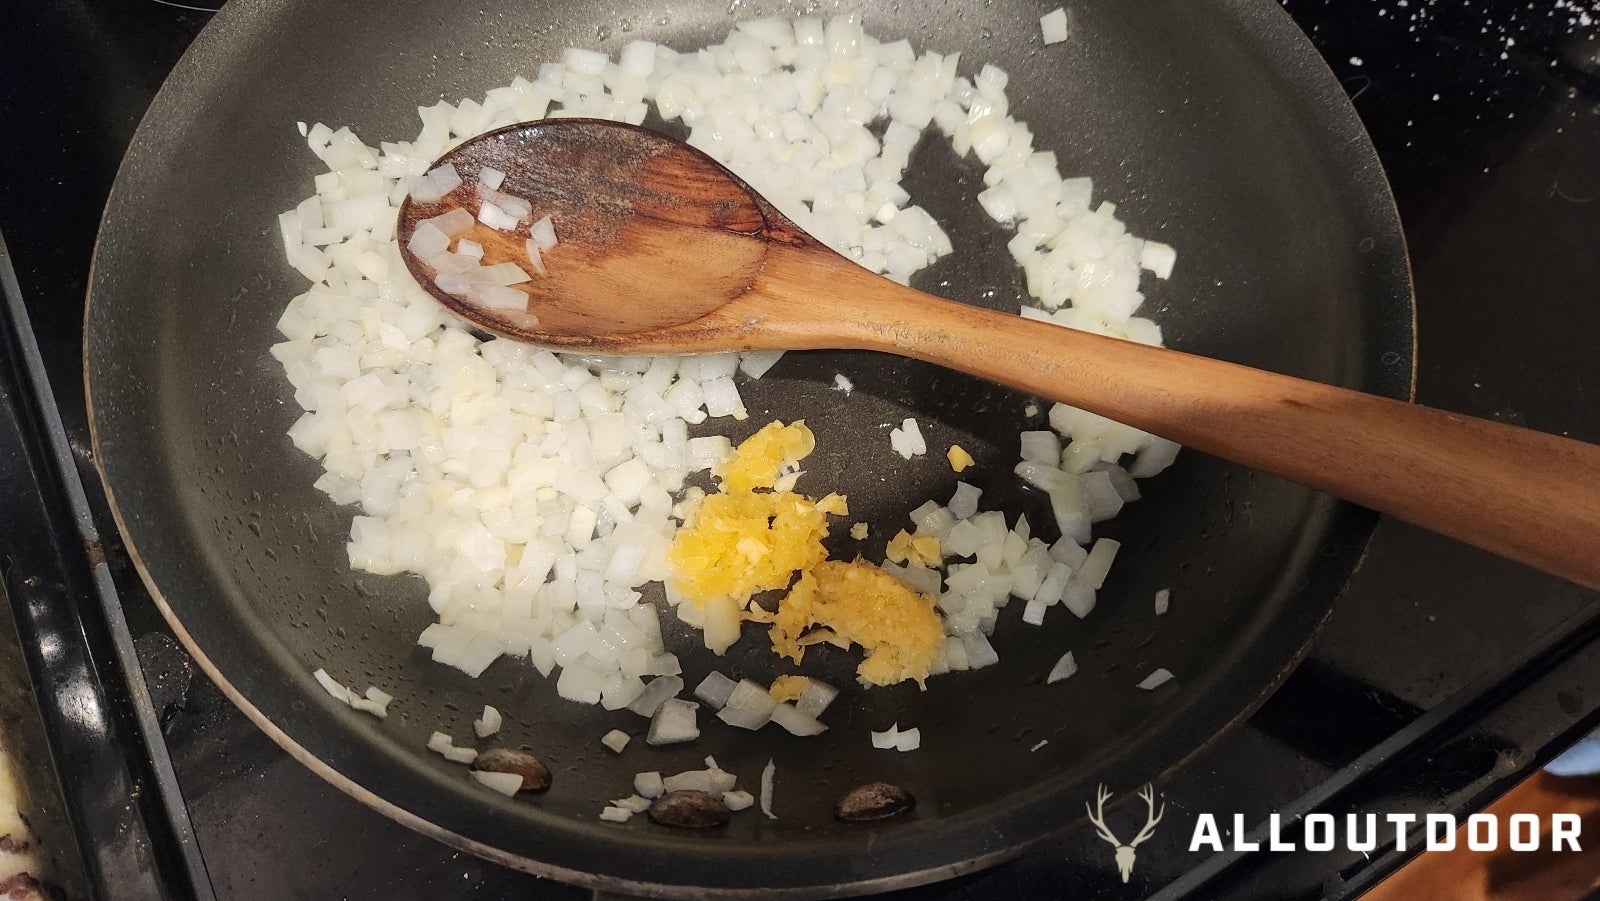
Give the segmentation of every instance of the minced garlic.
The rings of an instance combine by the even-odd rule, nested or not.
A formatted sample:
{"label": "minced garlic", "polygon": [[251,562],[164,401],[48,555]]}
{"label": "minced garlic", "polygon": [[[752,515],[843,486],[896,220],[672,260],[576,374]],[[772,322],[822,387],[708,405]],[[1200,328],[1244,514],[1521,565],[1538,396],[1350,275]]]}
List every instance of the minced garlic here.
{"label": "minced garlic", "polygon": [[[802,420],[789,425],[774,421],[745,441],[717,471],[723,489],[693,504],[670,549],[674,589],[706,613],[706,645],[719,654],[737,638],[739,618],[774,623],[770,633],[774,651],[799,663],[807,645],[827,641],[845,647],[858,643],[868,652],[857,673],[867,684],[888,685],[907,679],[923,682],[942,650],[943,628],[932,599],[918,594],[891,575],[862,560],[846,563],[827,560],[822,541],[828,536],[828,514],[847,515],[847,499],[835,493],[815,501],[791,490],[800,460],[814,449],[814,437]],[[890,544],[890,559],[939,565],[940,543],[930,536],[912,536],[902,531]],[[749,602],[756,592],[789,588],[774,614]],[[778,698],[804,688],[804,677],[786,676],[774,681],[772,692]]]}

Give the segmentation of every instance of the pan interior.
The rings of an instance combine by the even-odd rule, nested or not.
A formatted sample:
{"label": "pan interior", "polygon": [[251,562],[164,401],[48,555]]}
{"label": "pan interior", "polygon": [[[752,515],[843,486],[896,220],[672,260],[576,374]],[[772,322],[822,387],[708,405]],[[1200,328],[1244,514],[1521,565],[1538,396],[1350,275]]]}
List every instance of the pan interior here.
{"label": "pan interior", "polygon": [[[868,692],[853,686],[855,656],[822,647],[805,669],[845,689],[820,740],[708,727],[697,744],[610,754],[597,741],[611,727],[641,734],[643,719],[563,702],[531,667],[503,660],[476,681],[429,661],[414,639],[432,619],[420,580],[350,572],[343,549],[350,516],[311,487],[321,468],[284,437],[299,412],[270,347],[277,317],[304,281],[284,264],[272,218],[308,195],[315,166],[293,123],[350,124],[368,143],[414,136],[416,105],[477,96],[577,44],[613,52],[637,37],[688,49],[719,41],[737,18],[800,11],[776,2],[567,3],[442,0],[404,13],[378,3],[269,0],[228,6],[176,70],[137,135],[111,198],[95,260],[86,343],[98,456],[131,548],[195,650],[282,735],[361,788],[434,825],[436,833],[529,869],[609,883],[846,890],[950,873],[1070,822],[1098,781],[1119,788],[1159,776],[1254,706],[1303,652],[1357,558],[1372,517],[1294,486],[1192,452],[1144,487],[1145,497],[1096,531],[1126,542],[1094,614],[1080,622],[1058,609],[1036,630],[1007,608],[994,638],[1003,661],[985,670]],[[1403,246],[1382,173],[1339,88],[1293,26],[1270,3],[1070,3],[1073,40],[1042,48],[1035,4],[999,0],[982,6],[952,3],[862,4],[870,33],[962,55],[965,74],[990,61],[1009,70],[1012,107],[1061,158],[1064,175],[1090,175],[1135,233],[1176,245],[1180,262],[1170,282],[1146,281],[1147,308],[1177,349],[1402,397],[1410,387],[1410,294]],[[1049,534],[1050,510],[1012,477],[1018,430],[1044,427],[1015,393],[923,364],[869,354],[793,353],[745,393],[752,419],[729,430],[736,441],[770,419],[806,418],[819,439],[800,489],[844,492],[873,537],[859,546],[836,528],[835,555],[877,558],[910,509],[953,488],[943,449],[957,442],[974,454],[985,508],[1020,513]],[[958,251],[921,275],[918,288],[1014,311],[1024,290],[1001,231],[976,208],[981,172],[930,138],[914,157],[909,191],[945,224]],[[628,794],[635,771],[697,769],[709,753],[753,790],[762,765],[776,760],[778,820],[738,815],[724,834],[681,836],[637,820],[620,827],[594,819],[607,800]],[[506,713],[505,743],[530,746],[552,767],[555,788],[533,803],[493,798],[422,746],[435,728],[463,738],[484,702]],[[874,854],[859,856],[862,831],[833,821],[830,805],[847,788],[877,778],[906,786],[920,801],[909,820],[872,830]],[[755,630],[722,660],[697,650],[694,635],[668,628],[691,685],[710,669],[763,681],[780,670]],[[307,675],[321,666],[358,689],[374,683],[399,698],[382,724],[334,706]],[[922,728],[923,749],[906,755],[872,751],[865,732],[895,723]],[[910,415],[921,421],[931,453],[908,463],[890,450],[887,429]],[[1068,683],[1044,686],[1040,677],[1069,649],[1083,669]],[[1177,685],[1149,693],[1133,686],[1156,666],[1178,674]],[[1156,619],[1152,596],[1170,587],[1173,612]],[[848,399],[831,389],[837,372],[856,385]]]}

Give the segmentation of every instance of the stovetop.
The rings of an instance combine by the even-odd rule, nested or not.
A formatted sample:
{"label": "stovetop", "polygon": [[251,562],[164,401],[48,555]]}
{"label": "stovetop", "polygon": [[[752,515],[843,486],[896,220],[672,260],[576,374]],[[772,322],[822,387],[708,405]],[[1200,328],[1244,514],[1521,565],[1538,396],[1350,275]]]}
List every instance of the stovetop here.
{"label": "stovetop", "polygon": [[[83,642],[81,652],[37,654],[35,677],[67,658],[74,683],[47,681],[39,692],[47,721],[58,718],[53,748],[91,879],[104,895],[228,898],[585,897],[591,893],[507,870],[419,837],[344,796],[277,749],[200,674],[161,621],[119,545],[91,463],[79,360],[83,299],[94,233],[123,148],[162,78],[207,19],[206,0],[38,0],[9,7],[0,35],[0,269],[15,269],[7,297],[27,312],[9,319],[0,394],[11,414],[0,450],[6,588],[26,639]],[[1272,812],[1464,812],[1481,807],[1600,719],[1600,624],[1593,593],[1387,519],[1309,658],[1250,721],[1203,752],[1162,788],[1174,823],[1141,848],[1132,882],[1124,886],[1091,831],[1075,827],[1009,864],[895,898],[1305,898],[1354,896],[1404,861],[1401,853],[1190,853],[1187,839],[1198,811],[1257,826]],[[1600,363],[1590,349],[1600,321],[1600,16],[1597,0],[1435,3],[1430,0],[1285,2],[1354,99],[1394,184],[1416,273],[1420,403],[1600,442]],[[44,372],[55,399],[35,390]]]}

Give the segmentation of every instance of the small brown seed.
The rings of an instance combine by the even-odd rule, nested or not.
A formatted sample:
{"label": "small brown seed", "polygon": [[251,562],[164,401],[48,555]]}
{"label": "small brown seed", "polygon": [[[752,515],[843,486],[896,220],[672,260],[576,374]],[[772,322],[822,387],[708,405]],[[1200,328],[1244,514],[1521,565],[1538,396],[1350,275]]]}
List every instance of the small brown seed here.
{"label": "small brown seed", "polygon": [[911,810],[915,804],[915,799],[909,792],[897,786],[883,782],[874,782],[862,785],[845,794],[836,804],[834,813],[837,818],[846,822],[856,823],[871,822],[891,818]]}
{"label": "small brown seed", "polygon": [[479,753],[473,764],[473,769],[488,772],[513,773],[522,776],[523,782],[519,791],[542,792],[549,788],[552,780],[549,770],[535,757],[527,752],[506,748],[494,748]]}
{"label": "small brown seed", "polygon": [[708,793],[696,790],[678,790],[663,794],[652,803],[648,811],[651,820],[662,825],[679,828],[706,828],[724,825],[729,821],[729,810],[720,799]]}

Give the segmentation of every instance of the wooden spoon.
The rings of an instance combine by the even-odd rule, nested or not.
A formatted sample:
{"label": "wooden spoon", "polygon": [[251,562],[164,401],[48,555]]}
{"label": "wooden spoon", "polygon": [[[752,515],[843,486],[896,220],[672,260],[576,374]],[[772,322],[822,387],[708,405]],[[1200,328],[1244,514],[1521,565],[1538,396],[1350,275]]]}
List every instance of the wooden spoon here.
{"label": "wooden spoon", "polygon": [[[561,119],[512,126],[468,141],[439,159],[456,167],[465,183],[438,203],[405,202],[397,232],[406,264],[421,285],[451,309],[491,332],[555,349],[619,355],[831,348],[881,351],[929,361],[1106,416],[1210,453],[1305,484],[1591,587],[1600,589],[1600,447],[1184,353],[1098,336],[937,298],[877,276],[821,245],[720,164],[691,147],[646,129],[597,120]],[[506,173],[501,191],[531,201],[535,219],[550,214],[561,242],[543,256],[549,274],[515,286],[528,295],[525,309],[491,309],[439,290],[434,267],[405,248],[420,222],[458,207],[477,214],[480,166]],[[527,269],[528,220],[509,233],[476,224],[469,235],[484,248],[483,265],[512,261]]]}

